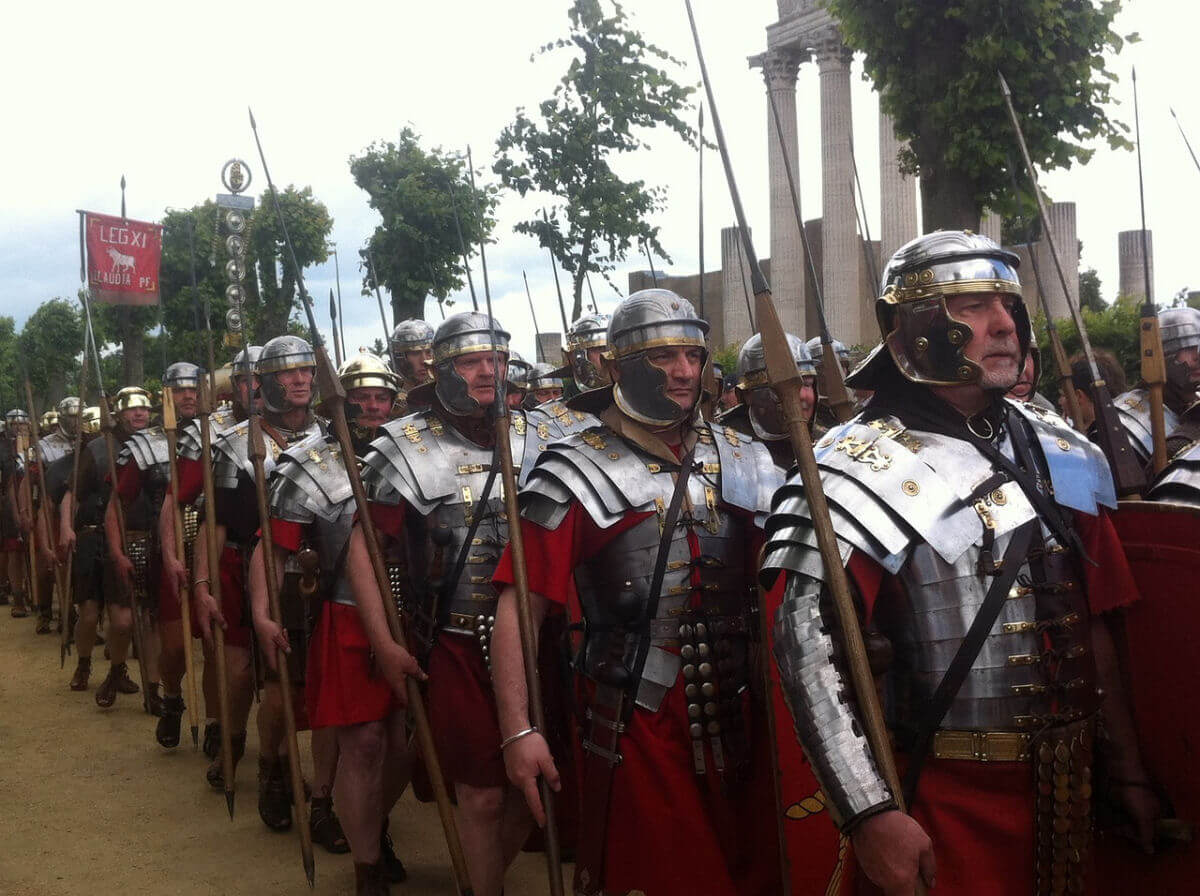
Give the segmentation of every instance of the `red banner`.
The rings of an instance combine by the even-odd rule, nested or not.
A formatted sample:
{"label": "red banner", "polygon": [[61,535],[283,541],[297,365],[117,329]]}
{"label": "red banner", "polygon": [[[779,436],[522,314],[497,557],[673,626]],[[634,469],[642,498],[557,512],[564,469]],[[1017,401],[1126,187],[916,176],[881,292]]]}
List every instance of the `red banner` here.
{"label": "red banner", "polygon": [[118,305],[154,305],[159,303],[159,275],[162,247],[162,225],[87,212],[86,217],[86,236],[88,283],[94,301]]}

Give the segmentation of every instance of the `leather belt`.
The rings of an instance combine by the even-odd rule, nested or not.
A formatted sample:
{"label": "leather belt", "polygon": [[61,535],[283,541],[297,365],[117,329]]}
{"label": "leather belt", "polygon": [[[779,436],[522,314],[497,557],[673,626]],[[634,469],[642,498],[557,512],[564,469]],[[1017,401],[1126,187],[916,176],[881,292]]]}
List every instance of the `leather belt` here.
{"label": "leather belt", "polygon": [[695,613],[690,613],[672,618],[658,618],[650,620],[650,636],[657,643],[664,640],[677,641],[679,637],[679,630],[681,625],[701,622],[708,626],[709,636],[717,638],[728,635],[743,635],[751,631],[746,615],[706,615]]}
{"label": "leather belt", "polygon": [[130,540],[149,538],[151,534],[149,531],[141,530],[130,530],[132,529],[126,531],[126,538]]}
{"label": "leather belt", "polygon": [[461,633],[475,635],[479,624],[480,616],[487,618],[487,614],[467,614],[455,612],[448,612],[446,621],[441,628],[452,630],[457,630]]}
{"label": "leather belt", "polygon": [[78,528],[76,533],[77,535],[103,532],[103,525],[93,524],[95,525],[86,525]]}
{"label": "leather belt", "polygon": [[1023,732],[943,729],[935,732],[933,739],[933,756],[938,759],[968,760],[982,762],[1025,762],[1030,760],[1031,735]]}

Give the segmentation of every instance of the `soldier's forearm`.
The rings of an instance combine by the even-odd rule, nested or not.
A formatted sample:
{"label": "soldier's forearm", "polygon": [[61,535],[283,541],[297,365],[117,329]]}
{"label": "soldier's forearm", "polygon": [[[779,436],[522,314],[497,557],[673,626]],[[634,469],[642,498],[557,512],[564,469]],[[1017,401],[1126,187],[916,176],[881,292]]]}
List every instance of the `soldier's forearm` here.
{"label": "soldier's forearm", "polygon": [[271,615],[264,563],[265,558],[261,541],[254,549],[249,564],[249,578],[248,582],[252,616],[256,621],[270,619]]}
{"label": "soldier's forearm", "polygon": [[843,831],[853,827],[857,821],[896,804],[883,780],[861,726],[855,717],[851,690],[834,659],[834,645],[820,607],[822,583],[797,573],[789,573],[784,598],[774,620],[774,655],[779,668],[781,686],[793,718],[796,733],[826,796],[832,819]]}
{"label": "soldier's forearm", "polygon": [[123,555],[123,543],[114,501],[110,498],[105,511],[104,524],[109,555],[114,561]]}
{"label": "soldier's forearm", "polygon": [[159,514],[158,529],[160,548],[164,561],[172,561],[176,559],[175,546],[174,507],[175,507],[173,495],[167,493],[164,497]]}
{"label": "soldier's forearm", "polygon": [[365,542],[360,523],[353,528],[348,547],[345,567],[354,597],[357,611],[372,649],[379,651],[394,643],[388,624],[384,607]]}
{"label": "soldier's forearm", "polygon": [[[516,592],[514,586],[507,586],[500,595],[496,611],[496,619],[491,641],[492,674],[501,734],[505,737],[530,727],[527,687],[518,619]],[[534,620],[534,650],[536,655],[538,634],[547,609],[546,598],[532,593],[530,597]]]}
{"label": "soldier's forearm", "polygon": [[1101,693],[1101,708],[1104,719],[1104,728],[1111,743],[1111,772],[1115,778],[1127,781],[1144,781],[1146,774],[1142,763],[1137,734],[1119,665],[1107,615],[1094,615],[1089,623],[1090,637],[1095,663],[1098,687]]}

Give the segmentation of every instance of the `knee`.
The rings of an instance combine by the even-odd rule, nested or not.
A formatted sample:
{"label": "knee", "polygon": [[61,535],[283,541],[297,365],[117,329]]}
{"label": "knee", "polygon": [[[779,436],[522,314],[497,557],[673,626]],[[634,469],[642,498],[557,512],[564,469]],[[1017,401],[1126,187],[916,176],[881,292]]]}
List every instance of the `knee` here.
{"label": "knee", "polygon": [[504,788],[495,787],[479,788],[456,783],[456,794],[460,810],[477,824],[499,824],[502,818],[504,803]]}
{"label": "knee", "polygon": [[95,627],[98,622],[99,616],[99,609],[95,602],[91,601],[87,601],[82,604],[76,606],[79,624]]}
{"label": "knee", "polygon": [[119,634],[124,635],[129,633],[132,627],[132,611],[127,607],[121,607],[113,606],[109,608],[109,624],[114,634]]}
{"label": "knee", "polygon": [[386,745],[385,729],[380,722],[372,722],[339,729],[338,746],[343,760],[361,767],[374,768],[382,766]]}

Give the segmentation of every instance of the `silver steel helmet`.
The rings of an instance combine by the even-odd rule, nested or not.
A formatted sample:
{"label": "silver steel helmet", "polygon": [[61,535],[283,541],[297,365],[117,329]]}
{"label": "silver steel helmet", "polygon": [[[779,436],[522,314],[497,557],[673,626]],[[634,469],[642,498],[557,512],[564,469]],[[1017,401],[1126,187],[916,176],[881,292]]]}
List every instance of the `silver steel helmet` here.
{"label": "silver steel helmet", "polygon": [[115,397],[113,408],[116,413],[136,408],[145,408],[150,409],[153,405],[152,397],[148,391],[143,388],[134,386],[128,386],[119,390]]}
{"label": "silver steel helmet", "polygon": [[406,356],[408,352],[433,348],[434,328],[422,319],[408,319],[397,324],[390,335],[390,348],[394,370],[411,383],[426,378],[426,372],[413,369]]}
{"label": "silver steel helmet", "polygon": [[[737,386],[743,401],[748,407],[750,421],[755,433],[762,439],[777,440],[788,437],[778,405],[778,400],[768,380],[765,357],[760,334],[754,333],[743,345],[739,353],[737,367]],[[813,359],[803,340],[789,332],[786,337],[798,371],[803,377],[815,377],[817,372]]]}
{"label": "silver steel helmet", "polygon": [[69,396],[64,398],[57,404],[56,408],[59,419],[70,416],[78,417],[82,411],[82,401],[77,397]]}
{"label": "silver steel helmet", "polygon": [[236,354],[231,363],[232,373],[233,378],[248,376],[256,372],[256,366],[263,349],[263,346],[248,345]]}
{"label": "silver steel helmet", "polygon": [[588,349],[608,350],[608,330],[610,319],[609,315],[601,313],[589,313],[576,320],[568,330],[566,342],[566,352],[569,368],[576,385],[580,391],[587,391],[610,384],[610,378],[605,370],[592,363],[588,356]]}
{"label": "silver steel helmet", "polygon": [[5,415],[6,424],[11,427],[14,424],[30,423],[30,418],[28,414],[24,409],[15,408],[8,411]]}
{"label": "silver steel helmet", "polygon": [[255,367],[258,376],[264,408],[279,414],[292,409],[286,400],[286,391],[277,378],[279,373],[296,369],[311,368],[315,370],[316,360],[312,347],[302,338],[290,334],[273,338],[263,346]]}
{"label": "silver steel helmet", "polygon": [[613,400],[623,412],[640,422],[656,426],[668,426],[680,422],[691,413],[666,395],[667,373],[649,362],[647,350],[662,346],[694,346],[703,349],[705,362],[708,356],[706,337],[709,325],[699,318],[690,302],[670,290],[654,288],[636,292],[621,302],[613,312],[609,326],[610,352],[620,373],[620,380],[613,388]]}
{"label": "silver steel helmet", "polygon": [[1164,309],[1158,312],[1158,320],[1164,355],[1169,361],[1180,349],[1200,347],[1200,309],[1186,307]]}
{"label": "silver steel helmet", "polygon": [[1017,273],[1020,258],[988,238],[969,231],[936,231],[910,241],[894,253],[883,274],[881,295],[876,302],[876,313],[884,342],[846,380],[852,388],[875,389],[894,375],[887,368],[889,358],[901,375],[913,382],[932,385],[957,385],[977,382],[983,370],[962,353],[974,335],[970,326],[950,316],[946,303],[948,297],[974,293],[1000,293],[1015,296],[1014,321],[1022,353],[1028,352],[1032,330]]}
{"label": "silver steel helmet", "polygon": [[510,390],[526,391],[529,387],[529,382],[533,372],[534,366],[524,359],[521,354],[512,349],[509,354],[506,377]]}
{"label": "silver steel helmet", "polygon": [[528,394],[523,403],[525,407],[531,408],[541,403],[534,394],[540,390],[556,389],[561,392],[564,388],[564,382],[562,378],[562,371],[547,363],[536,363],[533,367],[527,381]]}
{"label": "silver steel helmet", "polygon": [[[805,345],[807,350],[813,362],[818,363],[822,360],[824,351],[824,345],[820,336],[809,339]],[[843,343],[835,339],[831,339],[831,344],[835,353],[840,361],[845,363],[849,363],[851,359],[851,354],[849,348]]]}
{"label": "silver steel helmet", "polygon": [[498,352],[508,359],[510,334],[485,313],[472,311],[458,313],[449,317],[438,326],[435,332],[433,344],[436,395],[443,405],[454,414],[471,415],[482,407],[469,393],[466,381],[455,371],[454,358],[479,352]]}
{"label": "silver steel helmet", "polygon": [[400,391],[400,384],[397,376],[384,360],[371,353],[363,352],[346,360],[338,370],[338,375],[344,389],[348,391],[358,388],[380,388],[390,391],[394,395]]}
{"label": "silver steel helmet", "polygon": [[163,374],[162,381],[164,388],[189,388],[198,389],[203,371],[198,365],[183,361],[174,363],[167,367]]}

